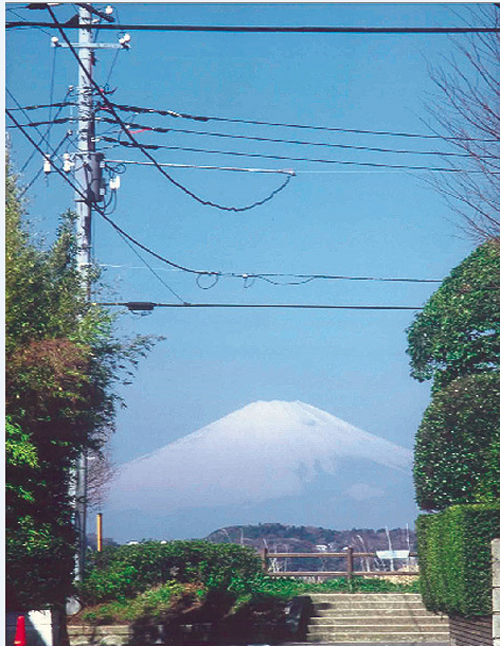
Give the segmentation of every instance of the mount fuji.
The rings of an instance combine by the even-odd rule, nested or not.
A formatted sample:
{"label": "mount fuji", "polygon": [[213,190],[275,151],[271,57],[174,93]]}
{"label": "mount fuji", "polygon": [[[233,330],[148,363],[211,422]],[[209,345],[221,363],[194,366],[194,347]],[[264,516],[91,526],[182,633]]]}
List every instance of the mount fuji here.
{"label": "mount fuji", "polygon": [[[165,538],[186,536],[210,531],[225,524],[252,522],[283,522],[307,525],[313,524],[362,527],[412,523],[416,510],[413,501],[411,482],[412,451],[362,430],[324,411],[302,402],[259,401],[250,404],[154,452],[124,464],[118,471],[110,489],[107,506],[107,527],[115,534],[125,532]],[[130,528],[131,517],[135,524]]]}

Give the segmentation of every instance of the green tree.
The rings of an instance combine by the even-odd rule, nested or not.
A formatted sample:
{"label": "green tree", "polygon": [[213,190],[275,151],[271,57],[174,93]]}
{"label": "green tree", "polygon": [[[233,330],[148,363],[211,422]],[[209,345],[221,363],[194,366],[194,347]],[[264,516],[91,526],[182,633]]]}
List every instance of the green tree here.
{"label": "green tree", "polygon": [[[113,429],[114,414],[121,401],[115,388],[119,381],[129,376],[138,360],[150,347],[152,340],[142,336],[123,342],[114,337],[112,318],[104,309],[87,305],[83,282],[77,270],[74,219],[71,213],[64,215],[54,243],[47,249],[33,243],[25,227],[15,179],[7,168],[6,199],[6,347],[7,479],[6,517],[7,531],[7,584],[8,606],[12,608],[39,608],[62,602],[71,593],[75,538],[73,526],[73,506],[69,490],[75,461],[83,450],[100,451]],[[97,273],[91,269],[90,281],[97,282]]]}
{"label": "green tree", "polygon": [[419,381],[433,379],[434,391],[444,387],[458,377],[499,371],[500,364],[500,238],[494,238],[479,247],[455,269],[443,282],[441,286],[431,297],[408,330],[408,353],[411,359],[411,375]]}
{"label": "green tree", "polygon": [[487,502],[497,499],[500,492],[500,241],[495,237],[479,247],[455,269],[431,297],[408,331],[408,353],[411,358],[411,375],[420,381],[433,379],[432,399],[417,433],[415,449],[414,476],[417,504],[424,510],[441,510],[453,504],[464,503]]}

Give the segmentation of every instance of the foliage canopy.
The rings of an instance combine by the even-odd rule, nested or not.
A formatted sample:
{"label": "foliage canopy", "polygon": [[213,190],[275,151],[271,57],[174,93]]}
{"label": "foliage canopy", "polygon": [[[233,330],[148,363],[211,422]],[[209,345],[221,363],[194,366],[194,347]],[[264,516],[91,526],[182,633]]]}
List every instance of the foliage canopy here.
{"label": "foliage canopy", "polygon": [[411,359],[411,375],[420,381],[433,378],[435,390],[445,386],[458,377],[498,371],[500,367],[500,238],[493,239],[479,247],[457,267],[451,273],[443,282],[440,288],[433,294],[408,330],[408,353]]}
{"label": "foliage canopy", "polygon": [[417,503],[423,510],[441,510],[452,504],[494,501],[500,493],[500,239],[494,238],[479,247],[455,269],[431,297],[408,331],[408,352],[411,358],[412,376],[419,380],[433,379],[433,397],[417,433],[415,450],[414,477]]}
{"label": "foliage canopy", "polygon": [[[87,305],[85,284],[76,266],[76,247],[73,215],[69,212],[63,217],[54,243],[47,249],[33,243],[25,227],[15,179],[7,167],[6,180],[6,336],[7,488],[6,511],[7,535],[7,581],[8,607],[34,609],[61,602],[71,593],[75,537],[72,523],[73,507],[70,487],[75,460],[85,450],[99,451],[113,429],[114,415],[120,400],[114,389],[126,369],[128,374],[151,345],[151,339],[138,337],[129,342],[121,342],[113,336],[113,320],[105,310]],[[96,285],[97,275],[91,268],[88,278]]]}

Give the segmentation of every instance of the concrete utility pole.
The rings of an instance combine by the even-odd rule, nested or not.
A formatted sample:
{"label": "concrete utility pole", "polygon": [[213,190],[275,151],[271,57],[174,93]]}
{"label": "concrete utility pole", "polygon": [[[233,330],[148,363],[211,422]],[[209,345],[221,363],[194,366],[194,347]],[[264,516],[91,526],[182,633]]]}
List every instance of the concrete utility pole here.
{"label": "concrete utility pole", "polygon": [[[94,28],[101,19],[112,22],[112,7],[107,7],[104,13],[96,10],[88,3],[79,5],[79,38],[77,43],[71,45],[78,55],[81,64],[78,65],[78,139],[77,150],[74,158],[76,187],[75,196],[77,256],[76,254],[77,267],[85,287],[87,300],[91,301],[91,284],[89,272],[91,264],[91,229],[93,204],[103,201],[105,192],[103,178],[104,154],[96,152],[93,71],[95,49],[129,49],[130,36],[126,34],[120,38],[118,43],[94,43]],[[84,450],[79,458],[75,471],[73,492],[75,503],[75,524],[78,540],[78,548],[75,565],[75,580],[81,580],[84,572],[86,551],[87,501],[87,454]],[[56,37],[51,39],[54,47],[69,47],[68,43],[63,43]]]}
{"label": "concrete utility pole", "polygon": [[[94,55],[90,46],[93,41],[92,28],[81,27],[79,31],[78,56],[88,74],[79,66],[78,73],[78,150],[75,160],[75,178],[77,186],[82,188],[87,199],[82,198],[79,193],[75,193],[75,200],[77,220],[76,225],[77,251],[77,267],[85,284],[87,299],[90,300],[90,289],[89,271],[91,259],[91,230],[92,202],[90,190],[89,172],[92,166],[91,158],[95,153],[95,124],[93,106],[93,95],[91,81]],[[85,449],[79,457],[75,475],[75,525],[78,541],[78,549],[75,566],[75,577],[77,581],[82,579],[85,566],[86,549],[87,473],[87,455]],[[87,7],[79,6],[80,25],[92,25],[92,15]]]}
{"label": "concrete utility pole", "polygon": [[[75,176],[76,183],[86,195],[86,199],[82,198],[79,193],[75,193],[75,197],[77,220],[77,268],[87,282],[87,290],[90,291],[90,285],[88,279],[88,270],[91,259],[91,227],[92,201],[90,191],[89,172],[91,168],[92,157],[95,153],[95,124],[93,107],[92,74],[94,55],[92,51],[93,37],[92,29],[82,26],[79,31],[78,54],[83,67],[78,66],[78,150],[76,155]],[[86,6],[79,6],[79,21],[81,25],[92,25],[92,15]]]}

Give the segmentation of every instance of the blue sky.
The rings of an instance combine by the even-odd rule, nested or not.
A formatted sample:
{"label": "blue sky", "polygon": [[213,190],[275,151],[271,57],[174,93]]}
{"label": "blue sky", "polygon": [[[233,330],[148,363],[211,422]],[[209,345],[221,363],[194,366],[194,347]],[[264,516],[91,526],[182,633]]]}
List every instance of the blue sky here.
{"label": "blue sky", "polygon": [[[205,310],[162,310],[143,317],[125,313],[119,324],[124,334],[154,334],[166,337],[141,364],[133,385],[123,390],[128,408],[119,413],[112,447],[117,465],[152,451],[255,400],[299,400],[321,408],[365,430],[409,448],[429,398],[429,388],[410,379],[405,334],[413,312]],[[166,181],[154,168],[127,166],[112,219],[142,243],[180,265],[198,269],[240,272],[318,273],[394,277],[442,278],[471,251],[475,243],[460,231],[457,218],[429,183],[430,173],[161,150],[153,153],[161,162],[288,169],[297,171],[287,187],[267,204],[242,213],[229,213],[199,204]],[[263,121],[391,131],[428,132],[433,123],[425,105],[437,95],[427,65],[442,62],[454,51],[448,36],[160,33],[132,32],[131,50],[120,52],[109,80],[115,102],[187,113]],[[447,4],[126,4],[117,5],[121,23],[146,23],[254,25],[443,26],[462,24],[456,14],[467,7]],[[431,285],[318,281],[301,286],[273,286],[260,281],[246,289],[242,280],[222,279],[211,290],[201,290],[192,276],[147,259],[172,289],[189,302],[362,304],[421,306],[436,287]],[[176,301],[107,223],[94,217],[94,259],[107,267],[105,274],[112,300]],[[160,134],[142,133],[135,136],[145,143],[290,156],[396,164],[442,165],[438,158],[327,149],[320,147],[223,139],[179,133]],[[28,29],[7,33],[7,87],[23,106],[50,101],[54,51],[50,46],[50,33]],[[204,124],[180,119],[124,114],[141,124],[243,135],[394,148],[444,150],[438,142],[211,122]],[[170,175],[206,200],[240,206],[262,198],[282,183],[282,176],[176,169]],[[28,192],[28,211],[35,230],[51,239],[59,213],[72,206],[72,192],[54,172],[47,181],[41,176]],[[68,49],[56,51],[53,99],[60,102],[77,77],[77,66]],[[11,131],[13,167],[20,169],[32,150],[19,133]],[[115,53],[100,51],[94,76],[100,84],[107,79]],[[140,152],[119,147],[104,151],[108,160],[140,160]],[[8,4],[7,19],[16,19],[10,8],[26,19],[42,18],[42,12],[26,12],[21,4]],[[28,184],[41,166],[37,154],[20,178]],[[60,125],[51,130],[51,144],[58,144],[68,126]],[[72,16],[72,5],[55,8],[62,21]],[[117,42],[114,32],[100,32],[99,42]],[[48,110],[35,113],[46,119]]]}

